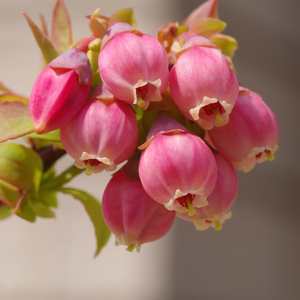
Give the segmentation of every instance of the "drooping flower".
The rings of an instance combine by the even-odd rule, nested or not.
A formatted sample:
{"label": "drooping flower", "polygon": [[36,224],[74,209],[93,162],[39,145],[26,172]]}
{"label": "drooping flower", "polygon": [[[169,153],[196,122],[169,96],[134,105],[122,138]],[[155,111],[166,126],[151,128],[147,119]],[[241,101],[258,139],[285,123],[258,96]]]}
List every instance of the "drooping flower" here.
{"label": "drooping flower", "polygon": [[170,90],[173,98],[185,117],[198,123],[204,130],[209,130],[216,126],[218,127],[227,124],[229,120],[229,115],[235,104],[238,94],[239,87],[237,79],[220,50],[206,38],[198,36],[188,40],[183,47],[181,52],[177,53],[178,59],[170,73]]}
{"label": "drooping flower", "polygon": [[160,117],[153,125],[147,137],[147,142],[139,148],[144,150],[140,159],[139,172],[141,181],[145,190],[149,196],[158,202],[164,204],[168,209],[191,214],[195,213],[194,207],[201,207],[208,204],[206,198],[214,190],[217,174],[216,165],[215,160],[211,151],[199,137],[192,134],[181,125],[172,119]]}
{"label": "drooping flower", "polygon": [[135,151],[137,144],[137,123],[134,111],[125,103],[114,98],[101,83],[93,93],[90,99],[76,116],[61,129],[61,141],[65,149],[71,157],[75,159],[75,165],[80,169],[86,168],[86,174],[97,173],[103,170],[111,171],[115,170],[117,165],[128,159]]}
{"label": "drooping flower", "polygon": [[75,116],[85,103],[92,83],[92,73],[89,61],[85,53],[77,49],[71,49],[50,62],[46,68],[41,72],[34,84],[30,96],[29,107],[30,113],[36,133],[43,134],[60,128]]}
{"label": "drooping flower", "polygon": [[250,171],[254,167],[257,162],[262,162],[266,160],[273,160],[275,151],[278,149],[277,143],[279,136],[279,127],[276,117],[270,108],[264,102],[259,95],[245,88],[240,88],[239,96],[235,106],[231,114],[229,123],[222,127],[212,129],[208,133],[211,140],[218,151],[234,164],[237,169],[246,172]]}
{"label": "drooping flower", "polygon": [[[167,55],[164,49],[157,39],[150,35],[137,32],[136,29],[126,23],[126,28],[120,23],[116,23],[110,27],[107,33],[105,43],[100,52],[99,59],[99,69],[101,77],[108,90],[117,98],[131,104],[139,106],[146,110],[151,101],[160,101],[162,92],[167,88],[169,75],[168,66],[168,60]],[[130,26],[132,30],[130,33]]]}
{"label": "drooping flower", "polygon": [[182,214],[178,213],[176,215],[185,220],[193,222],[197,230],[205,230],[212,226],[216,230],[220,230],[225,220],[230,218],[232,214],[229,210],[233,204],[236,198],[238,189],[238,179],[234,168],[230,162],[220,154],[214,154],[217,166],[217,178],[216,185],[212,193],[207,197],[208,205],[204,207],[200,208],[196,208],[196,212],[194,216],[190,216],[186,213]]}
{"label": "drooping flower", "polygon": [[106,188],[103,196],[102,209],[104,219],[107,225],[116,237],[116,245],[128,245],[127,251],[133,251],[135,248],[138,253],[142,244],[154,241],[165,235],[171,227],[175,218],[175,212],[168,211],[164,206],[151,199],[149,195],[144,190],[138,175],[138,161],[139,157],[135,156],[120,170],[113,175]]}

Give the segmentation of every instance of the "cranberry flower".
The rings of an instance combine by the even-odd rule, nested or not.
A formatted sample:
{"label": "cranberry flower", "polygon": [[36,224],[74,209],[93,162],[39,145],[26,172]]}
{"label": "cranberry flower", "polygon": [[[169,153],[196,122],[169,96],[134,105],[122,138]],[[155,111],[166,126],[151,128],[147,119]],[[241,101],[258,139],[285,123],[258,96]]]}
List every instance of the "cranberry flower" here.
{"label": "cranberry flower", "polygon": [[117,165],[128,159],[135,151],[137,144],[137,122],[134,112],[131,107],[122,101],[116,100],[101,83],[97,88],[83,108],[76,116],[61,129],[61,141],[65,149],[71,157],[75,159],[75,165],[80,169],[86,168],[86,174],[98,173],[104,170],[109,171],[115,170]]}
{"label": "cranberry flower", "polygon": [[117,23],[110,27],[106,35],[111,38],[104,37],[106,42],[99,55],[99,69],[101,77],[108,90],[117,98],[131,104],[147,109],[151,101],[158,101],[162,100],[161,93],[167,88],[169,75],[168,66],[168,60],[167,55],[163,47],[154,36],[146,34],[136,33],[136,29],[132,27],[132,32],[128,32],[131,26],[127,24]]}
{"label": "cranberry flower", "polygon": [[148,135],[146,143],[139,148],[144,150],[140,159],[139,172],[141,181],[145,190],[151,198],[164,205],[167,209],[179,212],[187,212],[191,215],[195,213],[194,207],[201,207],[208,204],[206,198],[214,190],[217,174],[216,165],[215,160],[211,151],[200,138],[190,133],[181,125],[172,119],[161,117],[155,121]]}

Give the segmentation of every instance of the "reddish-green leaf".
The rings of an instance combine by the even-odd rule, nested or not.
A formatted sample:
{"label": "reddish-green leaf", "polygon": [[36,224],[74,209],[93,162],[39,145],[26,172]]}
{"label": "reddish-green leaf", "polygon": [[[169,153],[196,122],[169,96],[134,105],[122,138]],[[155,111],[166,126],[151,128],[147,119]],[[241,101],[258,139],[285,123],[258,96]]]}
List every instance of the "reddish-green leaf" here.
{"label": "reddish-green leaf", "polygon": [[218,33],[211,38],[210,39],[211,42],[215,44],[218,48],[220,48],[222,52],[224,55],[228,55],[229,57],[233,57],[238,47],[238,44],[236,39],[230,36]]}
{"label": "reddish-green leaf", "polygon": [[22,102],[16,101],[10,102],[4,102],[0,103],[0,143],[6,141],[10,139],[14,139],[28,134],[34,132],[34,128],[30,116],[29,112],[28,105]]}
{"label": "reddish-green leaf", "polygon": [[17,101],[22,102],[28,104],[29,100],[27,98],[17,95],[16,95],[12,93],[5,93],[0,95],[0,103],[2,102],[9,101],[7,102]]}
{"label": "reddish-green leaf", "polygon": [[189,27],[189,31],[196,33],[198,35],[205,36],[203,37],[209,38],[213,35],[224,30],[226,27],[226,23],[221,21],[221,20],[213,18],[205,18],[199,20],[195,22]]}
{"label": "reddish-green leaf", "polygon": [[56,3],[53,13],[51,32],[51,40],[55,48],[59,54],[61,54],[68,50],[69,47],[72,43],[72,35],[71,24],[69,16],[63,0],[58,0]]}
{"label": "reddish-green leaf", "polygon": [[111,17],[108,22],[109,25],[113,24],[112,23],[117,21],[127,23],[132,26],[136,28],[137,27],[137,23],[134,17],[134,13],[132,8],[126,8],[128,9],[123,9],[115,11]]}
{"label": "reddish-green leaf", "polygon": [[47,64],[52,61],[52,60],[58,56],[58,54],[50,40],[48,38],[38,27],[29,17],[25,12],[22,12],[22,13],[31,29],[37,43],[40,49]]}

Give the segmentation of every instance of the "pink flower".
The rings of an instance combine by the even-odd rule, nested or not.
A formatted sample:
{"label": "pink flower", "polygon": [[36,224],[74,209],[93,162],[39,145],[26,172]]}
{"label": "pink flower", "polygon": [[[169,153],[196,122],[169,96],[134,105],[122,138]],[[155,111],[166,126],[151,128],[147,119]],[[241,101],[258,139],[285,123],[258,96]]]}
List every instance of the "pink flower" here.
{"label": "pink flower", "polygon": [[208,205],[204,207],[200,208],[196,208],[196,214],[190,217],[187,213],[183,214],[177,213],[177,216],[185,220],[193,222],[197,230],[205,230],[212,226],[216,230],[222,229],[222,225],[225,221],[225,220],[230,218],[232,214],[228,212],[235,200],[237,195],[238,187],[238,179],[235,171],[231,163],[220,154],[214,154],[216,161],[218,173],[217,180],[215,188],[211,194],[207,197]]}
{"label": "pink flower", "polygon": [[[168,67],[168,60],[167,55],[164,49],[157,39],[150,35],[146,34],[127,32],[122,32],[123,28],[121,23],[116,23],[108,30],[107,37],[113,35],[113,38],[109,39],[100,52],[99,59],[99,69],[101,77],[108,90],[117,98],[131,104],[139,106],[146,110],[151,101],[159,101],[162,99],[161,94],[167,87],[169,74]],[[122,29],[115,30],[118,25]],[[130,26],[127,24],[128,31]]]}
{"label": "pink flower", "polygon": [[144,188],[151,198],[164,205],[170,210],[175,210],[182,213],[187,212],[192,215],[195,212],[193,207],[201,207],[208,204],[206,198],[214,190],[217,175],[216,164],[213,155],[209,149],[201,139],[187,131],[184,127],[172,119],[166,118],[159,118],[154,123],[148,135],[146,143],[139,148],[144,150],[140,160],[139,171],[140,177]]}
{"label": "pink flower", "polygon": [[239,96],[230,118],[230,122],[226,125],[222,127],[212,129],[208,133],[212,142],[219,152],[232,162],[237,169],[246,172],[250,171],[254,167],[256,163],[274,159],[274,153],[278,148],[277,143],[279,136],[279,128],[277,120],[274,114],[268,106],[263,101],[260,96],[249,90],[241,88]]}
{"label": "pink flower", "polygon": [[52,61],[49,64],[40,74],[34,84],[31,92],[29,106],[30,113],[36,133],[43,134],[60,128],[75,116],[85,103],[92,83],[92,71],[86,54],[76,49],[72,49],[62,54]]}
{"label": "pink flower", "polygon": [[133,157],[123,168],[113,175],[104,192],[102,204],[102,210],[104,219],[108,227],[116,235],[116,245],[122,244],[128,246],[127,250],[131,251],[135,249],[139,252],[142,244],[156,240],[164,236],[170,230],[175,218],[175,212],[170,212],[162,205],[153,200],[144,190],[137,172],[138,157]]}
{"label": "pink flower", "polygon": [[238,96],[238,81],[220,50],[206,38],[198,36],[188,40],[178,55],[178,60],[170,72],[170,91],[175,102],[185,116],[185,117],[198,123],[203,129],[208,130],[215,126],[219,127],[225,125],[229,120],[229,116]]}
{"label": "pink flower", "polygon": [[99,85],[93,94],[91,98],[77,115],[61,129],[61,141],[65,149],[71,157],[75,159],[75,165],[80,169],[86,168],[86,174],[97,173],[103,170],[110,171],[115,170],[117,165],[128,159],[135,151],[137,144],[137,123],[134,111],[125,103],[114,98],[106,89],[103,85]]}

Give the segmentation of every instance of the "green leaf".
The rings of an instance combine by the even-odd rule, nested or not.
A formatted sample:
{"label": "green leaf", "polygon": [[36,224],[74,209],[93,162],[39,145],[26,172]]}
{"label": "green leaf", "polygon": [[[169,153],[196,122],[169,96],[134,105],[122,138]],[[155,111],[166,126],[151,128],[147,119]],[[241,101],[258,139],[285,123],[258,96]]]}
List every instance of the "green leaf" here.
{"label": "green leaf", "polygon": [[52,60],[58,56],[58,54],[50,40],[48,38],[38,27],[29,17],[25,12],[22,12],[22,13],[31,29],[37,43],[40,49],[47,64],[52,61]]}
{"label": "green leaf", "polygon": [[28,135],[28,136],[32,138],[48,140],[54,142],[60,142],[60,129],[59,129],[57,130],[56,130],[49,132],[45,134],[37,134],[34,132]]}
{"label": "green leaf", "polygon": [[36,152],[19,144],[9,142],[0,144],[0,179],[17,188],[23,191],[29,192],[34,194],[38,192],[42,175],[43,164],[41,159]]}
{"label": "green leaf", "polygon": [[136,28],[137,27],[137,23],[134,17],[134,13],[132,8],[126,8],[128,9],[123,9],[115,11],[111,17],[108,22],[109,26],[114,22],[118,21],[120,22],[127,23],[132,26]]}
{"label": "green leaf", "polygon": [[238,44],[236,39],[230,36],[222,34],[218,34],[209,39],[214,44],[219,48],[220,48],[223,54],[229,56],[229,57],[233,57],[235,53],[235,52],[238,48]]}
{"label": "green leaf", "polygon": [[0,96],[0,102],[2,102],[9,101],[9,102],[13,101],[17,101],[22,102],[28,104],[29,100],[27,98],[17,95],[16,95],[12,93],[5,93],[1,95]]}
{"label": "green leaf", "polygon": [[31,198],[29,194],[26,194],[23,199],[20,205],[15,212],[15,214],[24,219],[30,222],[35,222],[36,218],[36,215],[32,207],[31,200]]}
{"label": "green leaf", "polygon": [[69,47],[72,43],[72,32],[70,19],[66,8],[63,0],[58,0],[56,3],[53,13],[52,24],[51,37],[51,41],[58,53],[61,54],[67,51]]}
{"label": "green leaf", "polygon": [[99,201],[89,194],[81,190],[70,188],[62,188],[58,190],[63,193],[72,195],[76,199],[80,201],[84,206],[93,224],[95,229],[95,233],[97,241],[97,248],[95,254],[95,258],[100,252],[103,246],[104,247],[108,240],[110,235],[110,231],[104,221],[102,214],[101,205]]}
{"label": "green leaf", "polygon": [[190,26],[189,31],[196,33],[198,35],[205,36],[203,37],[209,38],[214,34],[215,34],[222,31],[226,28],[226,23],[221,21],[221,20],[213,18],[205,18],[197,21]]}
{"label": "green leaf", "polygon": [[5,181],[0,179],[0,201],[10,206],[15,207],[19,200],[21,195],[19,189],[10,184]]}
{"label": "green leaf", "polygon": [[46,192],[42,191],[39,196],[39,201],[46,205],[46,206],[51,207],[57,208],[58,207],[57,198],[57,193],[55,192]]}
{"label": "green leaf", "polygon": [[33,202],[32,204],[32,208],[35,214],[38,216],[45,218],[55,218],[55,215],[51,209],[42,203],[38,202]]}
{"label": "green leaf", "polygon": [[11,102],[6,102],[0,103],[0,143],[1,143],[10,139],[14,139],[28,134],[34,132],[34,128],[32,122],[29,112],[28,105],[24,103],[17,101],[13,101]]}
{"label": "green leaf", "polygon": [[70,181],[75,177],[84,171],[84,169],[79,169],[73,165],[70,167],[58,176],[57,176],[50,181],[47,182],[42,184],[41,187],[41,191],[52,191],[62,187],[62,186]]}
{"label": "green leaf", "polygon": [[14,209],[11,207],[7,205],[1,204],[0,202],[0,220],[2,220],[8,217],[13,214]]}

